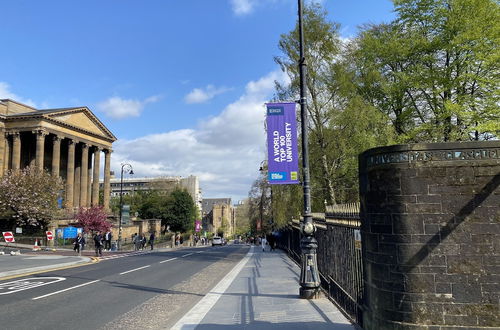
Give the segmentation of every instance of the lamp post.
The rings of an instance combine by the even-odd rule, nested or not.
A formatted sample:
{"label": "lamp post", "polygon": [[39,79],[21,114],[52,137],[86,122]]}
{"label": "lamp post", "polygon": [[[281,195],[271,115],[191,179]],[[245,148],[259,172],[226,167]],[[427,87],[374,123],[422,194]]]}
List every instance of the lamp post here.
{"label": "lamp post", "polygon": [[123,198],[123,176],[124,172],[128,173],[132,175],[134,174],[133,169],[131,165],[127,163],[123,163],[121,167],[120,184],[120,190],[119,211],[119,224],[118,243],[118,247],[117,245],[118,250],[121,250],[122,230],[122,220]]}
{"label": "lamp post", "polygon": [[317,263],[317,242],[314,236],[316,229],[313,222],[311,210],[310,183],[308,145],[307,123],[308,123],[306,94],[306,64],[304,52],[304,41],[302,15],[302,0],[298,0],[299,33],[300,43],[299,65],[300,85],[301,124],[302,150],[303,184],[304,208],[303,221],[301,225],[301,229],[303,236],[300,242],[301,252],[301,264],[300,287],[299,292],[301,298],[310,299],[318,298],[320,284]]}

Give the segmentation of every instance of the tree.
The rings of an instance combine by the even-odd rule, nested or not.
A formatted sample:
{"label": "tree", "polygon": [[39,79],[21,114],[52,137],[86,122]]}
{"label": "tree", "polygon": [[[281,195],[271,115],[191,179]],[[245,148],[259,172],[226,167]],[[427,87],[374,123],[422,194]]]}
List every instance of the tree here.
{"label": "tree", "polygon": [[195,220],[197,215],[196,206],[190,194],[184,189],[176,188],[169,196],[169,198],[164,205],[164,209],[161,215],[162,225],[169,225],[171,230],[176,231],[185,232],[193,230]]}
{"label": "tree", "polygon": [[[388,126],[389,118],[379,113],[358,95],[353,81],[356,71],[348,52],[338,34],[339,25],[327,20],[327,13],[317,4],[312,4],[304,9],[304,31],[307,72],[306,80],[309,118],[309,151],[311,182],[311,194],[312,208],[317,211],[323,211],[326,204],[331,204],[356,201],[358,197],[357,191],[358,187],[357,160],[358,154],[371,147],[388,144],[392,139],[392,129]],[[284,55],[275,59],[283,71],[287,72],[291,80],[290,85],[277,85],[278,97],[298,99],[299,75],[298,69],[299,43],[298,26],[288,34],[282,35],[279,46]],[[295,188],[278,188],[278,192],[293,191]],[[280,205],[287,202],[280,200],[277,194],[276,202]]]}
{"label": "tree", "polygon": [[[309,119],[310,143],[318,146],[318,153],[310,156],[311,163],[318,164],[317,182],[321,189],[324,198],[331,204],[335,201],[334,183],[332,175],[335,167],[329,152],[332,148],[332,140],[328,138],[329,130],[330,115],[340,101],[334,88],[329,88],[330,65],[338,55],[340,50],[339,45],[341,44],[338,33],[338,24],[327,21],[327,13],[319,5],[314,3],[304,8],[304,37],[306,41],[305,54],[307,66],[307,81],[306,79]],[[291,80],[290,85],[284,86],[277,83],[278,96],[283,99],[299,99],[300,78],[298,67],[300,46],[299,39],[299,29],[298,25],[289,33],[280,37],[279,47],[284,55],[275,57],[275,61],[279,64],[282,70],[288,74]]]}
{"label": "tree", "polygon": [[45,226],[48,222],[55,214],[58,208],[58,202],[63,186],[62,181],[59,177],[55,177],[46,171],[40,171],[35,167],[27,167],[21,170],[10,171],[0,179],[0,211],[4,216],[12,218],[17,225]]}
{"label": "tree", "polygon": [[81,226],[86,233],[91,232],[95,232],[99,231],[104,232],[108,231],[113,225],[107,221],[107,215],[102,206],[93,206],[89,208],[80,207],[78,212],[75,218],[80,226]]}
{"label": "tree", "polygon": [[491,139],[498,136],[500,129],[499,87],[500,83],[499,61],[500,21],[500,6],[496,0],[394,0],[397,20],[385,25],[368,26],[358,39],[357,57],[363,95],[383,112],[390,116],[402,142],[431,142]]}

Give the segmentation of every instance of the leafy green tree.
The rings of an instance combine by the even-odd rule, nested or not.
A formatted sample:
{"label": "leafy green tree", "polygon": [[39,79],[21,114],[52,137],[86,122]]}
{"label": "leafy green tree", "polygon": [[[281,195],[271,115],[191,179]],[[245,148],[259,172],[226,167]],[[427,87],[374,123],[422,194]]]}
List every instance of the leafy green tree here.
{"label": "leafy green tree", "polygon": [[162,225],[166,225],[170,226],[170,229],[174,231],[187,232],[193,230],[197,212],[196,211],[196,206],[190,194],[184,189],[180,189],[176,188],[170,195],[170,197],[164,205],[165,207],[160,218],[162,219]]}
{"label": "leafy green tree", "polygon": [[16,225],[46,226],[48,222],[56,213],[58,209],[58,205],[57,201],[59,197],[63,187],[62,181],[59,177],[55,177],[46,171],[40,171],[35,167],[27,167],[21,170],[10,171],[0,179],[0,212],[4,218],[9,218],[13,219]]}
{"label": "leafy green tree", "polygon": [[492,139],[500,133],[499,78],[500,5],[495,0],[394,0],[397,20],[385,25],[368,26],[357,40],[357,59],[362,95],[380,110],[390,116],[401,142],[427,142]]}
{"label": "leafy green tree", "polygon": [[[392,129],[388,126],[389,118],[379,113],[359,96],[353,83],[356,73],[352,60],[338,34],[339,25],[327,20],[327,13],[317,4],[312,4],[304,9],[304,32],[307,73],[306,79],[309,119],[309,156],[310,160],[312,209],[316,211],[323,211],[326,204],[331,204],[356,201],[358,197],[357,168],[357,157],[359,153],[373,146],[388,144],[392,139]],[[290,85],[277,85],[279,98],[297,99],[299,92],[299,74],[298,70],[299,44],[298,26],[288,34],[282,35],[279,45],[283,55],[274,59],[289,76],[291,81]],[[287,188],[283,191],[294,191],[296,188]],[[287,202],[277,200],[280,205]]]}

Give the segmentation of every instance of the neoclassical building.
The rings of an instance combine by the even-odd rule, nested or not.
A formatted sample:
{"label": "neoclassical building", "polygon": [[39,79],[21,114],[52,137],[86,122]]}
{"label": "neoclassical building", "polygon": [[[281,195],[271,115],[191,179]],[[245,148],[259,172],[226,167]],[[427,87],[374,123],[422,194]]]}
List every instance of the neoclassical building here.
{"label": "neoclassical building", "polygon": [[104,153],[104,208],[109,211],[110,189],[110,160],[112,149],[112,143],[117,139],[87,107],[81,107],[39,110],[9,99],[0,99],[0,176],[6,175],[7,171],[20,169],[30,165],[41,169],[45,169],[56,175],[61,176],[65,183],[64,200],[64,205],[67,209],[99,205],[99,179],[101,159],[101,153]]}

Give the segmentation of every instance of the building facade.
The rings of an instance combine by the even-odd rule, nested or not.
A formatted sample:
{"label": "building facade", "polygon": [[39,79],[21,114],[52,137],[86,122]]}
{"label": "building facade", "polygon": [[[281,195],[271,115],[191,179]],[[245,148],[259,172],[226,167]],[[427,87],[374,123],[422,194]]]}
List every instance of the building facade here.
{"label": "building facade", "polygon": [[101,156],[104,152],[104,197],[103,206],[109,211],[110,189],[110,162],[112,150],[112,143],[117,139],[87,107],[81,107],[39,110],[9,99],[0,99],[0,176],[4,175],[10,170],[17,170],[29,166],[35,166],[41,170],[47,170],[51,173],[60,177],[64,180],[65,186],[63,201],[65,208],[70,209],[81,207],[95,206],[99,204],[99,181]]}
{"label": "building facade", "polygon": [[215,198],[213,199],[203,199],[202,206],[202,225],[204,230],[216,234],[223,233],[224,237],[228,238],[233,236],[235,234],[236,224],[235,209],[232,205],[231,198]]}
{"label": "building facade", "polygon": [[[123,186],[121,183],[121,178],[112,177],[110,181],[110,193],[112,197],[119,197],[121,192],[125,195],[133,194],[136,191],[147,190],[151,190],[153,189],[162,192],[169,193],[179,187],[186,189],[192,198],[200,213],[202,209],[202,194],[199,185],[199,181],[197,176],[189,176],[185,178],[179,176],[149,177],[136,178],[136,177],[131,176],[123,179]],[[105,182],[101,179],[101,187]]]}

